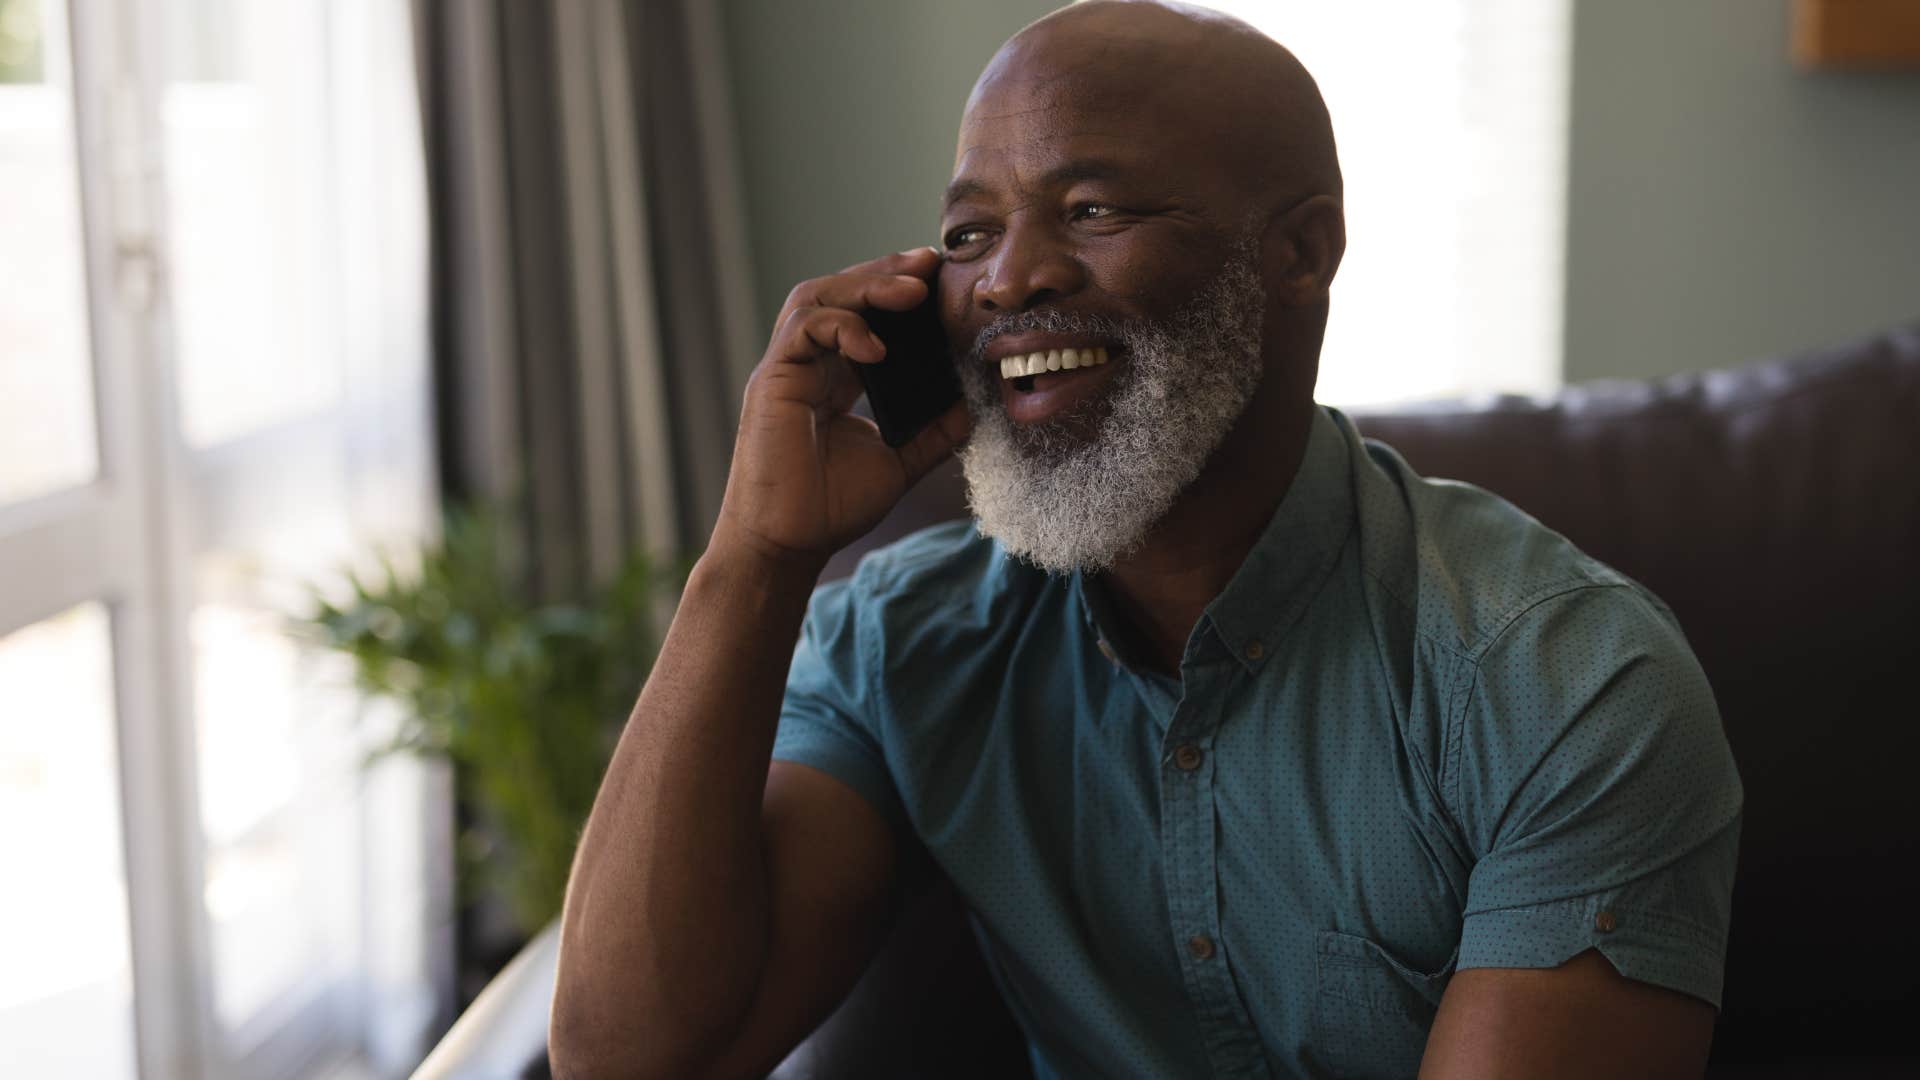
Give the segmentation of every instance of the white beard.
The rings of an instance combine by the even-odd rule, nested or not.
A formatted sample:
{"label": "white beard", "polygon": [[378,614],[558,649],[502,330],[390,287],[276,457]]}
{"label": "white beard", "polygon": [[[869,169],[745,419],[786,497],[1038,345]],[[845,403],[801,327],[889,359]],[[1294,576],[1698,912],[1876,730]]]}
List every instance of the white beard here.
{"label": "white beard", "polygon": [[[1261,380],[1264,297],[1256,266],[1257,240],[1250,238],[1235,246],[1219,272],[1186,306],[1165,320],[1128,322],[1042,310],[1003,317],[985,328],[959,369],[973,423],[970,439],[959,453],[968,487],[968,500],[982,534],[998,540],[1008,553],[1052,574],[1105,570],[1136,550],[1194,480],[1246,408]],[[1126,360],[1105,392],[1081,407],[1098,415],[1091,441],[1075,440],[1064,416],[1027,428],[1014,425],[1004,411],[997,370],[983,360],[985,345],[1000,334],[1033,330],[1083,334],[1119,340]]]}

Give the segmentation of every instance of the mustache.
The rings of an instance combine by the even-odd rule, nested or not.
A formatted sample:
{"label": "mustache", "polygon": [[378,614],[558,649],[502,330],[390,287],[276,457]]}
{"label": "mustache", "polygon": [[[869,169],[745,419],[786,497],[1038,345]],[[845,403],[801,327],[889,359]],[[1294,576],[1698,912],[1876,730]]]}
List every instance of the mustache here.
{"label": "mustache", "polygon": [[1120,338],[1127,336],[1128,324],[1109,317],[1068,312],[1053,308],[1039,308],[1026,311],[1009,313],[997,317],[982,328],[968,352],[968,359],[973,365],[983,362],[986,348],[998,337],[1009,333],[1030,332],[1069,333],[1110,336]]}

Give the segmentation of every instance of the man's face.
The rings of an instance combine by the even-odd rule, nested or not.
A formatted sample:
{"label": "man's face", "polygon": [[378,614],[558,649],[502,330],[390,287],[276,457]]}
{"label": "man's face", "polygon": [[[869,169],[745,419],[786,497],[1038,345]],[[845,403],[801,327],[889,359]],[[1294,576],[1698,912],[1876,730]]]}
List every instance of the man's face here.
{"label": "man's face", "polygon": [[1115,81],[1078,67],[1058,47],[1014,52],[995,64],[967,109],[941,229],[948,255],[938,276],[941,310],[955,356],[966,356],[986,330],[995,332],[983,356],[997,379],[1001,360],[1060,349],[1108,348],[1109,363],[1000,381],[1002,407],[1019,428],[1061,421],[1085,437],[1090,414],[1129,359],[1097,335],[1036,331],[1000,333],[1009,317],[1037,309],[1118,321],[1161,321],[1192,299],[1221,269],[1229,248],[1245,225],[1244,208],[1235,204],[1203,124],[1193,124],[1191,104],[1143,91],[1141,75]]}
{"label": "man's face", "polygon": [[[1132,80],[1109,86],[1060,65],[1016,53],[984,79],[963,121],[958,161],[942,223],[948,255],[938,278],[941,309],[974,417],[974,433],[963,455],[971,502],[983,528],[1011,551],[1048,570],[1102,569],[1135,548],[1198,473],[1247,405],[1262,371],[1260,327],[1264,304],[1250,223],[1207,156],[1186,104],[1142,94]],[[1039,357],[1051,370],[1030,374]]]}

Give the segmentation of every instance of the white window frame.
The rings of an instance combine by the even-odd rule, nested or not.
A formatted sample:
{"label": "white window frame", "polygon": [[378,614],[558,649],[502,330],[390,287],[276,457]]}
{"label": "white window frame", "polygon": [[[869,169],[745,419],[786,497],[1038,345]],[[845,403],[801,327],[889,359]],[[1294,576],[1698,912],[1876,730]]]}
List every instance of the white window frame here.
{"label": "white window frame", "polygon": [[[426,536],[435,508],[423,313],[418,341],[359,340],[339,406],[280,423],[230,444],[195,451],[181,437],[165,269],[169,258],[160,131],[162,12],[146,0],[67,0],[98,462],[95,478],[72,488],[0,506],[0,637],[94,600],[111,614],[117,738],[138,1073],[150,1079],[293,1076],[342,1053],[361,1053],[380,1072],[408,1066],[423,1050],[437,1013],[452,999],[451,923],[443,917],[417,940],[432,985],[424,1000],[398,1001],[365,972],[391,962],[374,943],[390,938],[377,867],[362,874],[362,976],[329,986],[229,1039],[216,1028],[197,792],[192,651],[188,631],[197,553],[259,526],[270,507],[248,494],[304,455],[346,448],[357,530],[388,536]],[[363,861],[382,845],[426,854],[408,897],[444,909],[450,905],[450,786],[443,771],[396,763],[401,779],[364,778],[358,790]],[[328,10],[337,34],[365,33],[372,6],[361,0]],[[338,171],[362,188],[388,164],[349,154]],[[397,828],[386,814],[397,802],[418,814],[416,829]],[[411,494],[397,506],[390,486],[397,476]],[[395,350],[406,350],[415,363],[393,365]]]}

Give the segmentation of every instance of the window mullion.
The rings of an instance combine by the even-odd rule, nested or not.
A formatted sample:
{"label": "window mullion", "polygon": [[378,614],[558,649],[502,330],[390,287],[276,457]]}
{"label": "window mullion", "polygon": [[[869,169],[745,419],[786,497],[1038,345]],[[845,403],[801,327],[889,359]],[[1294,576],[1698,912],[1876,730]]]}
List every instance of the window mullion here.
{"label": "window mullion", "polygon": [[119,753],[139,1069],[143,1078],[224,1076],[211,1020],[206,926],[200,888],[202,858],[195,789],[184,594],[190,551],[182,488],[165,319],[158,155],[158,40],[155,6],[132,0],[72,0],[74,79],[101,439],[104,488],[114,502],[124,578],[112,595]]}

